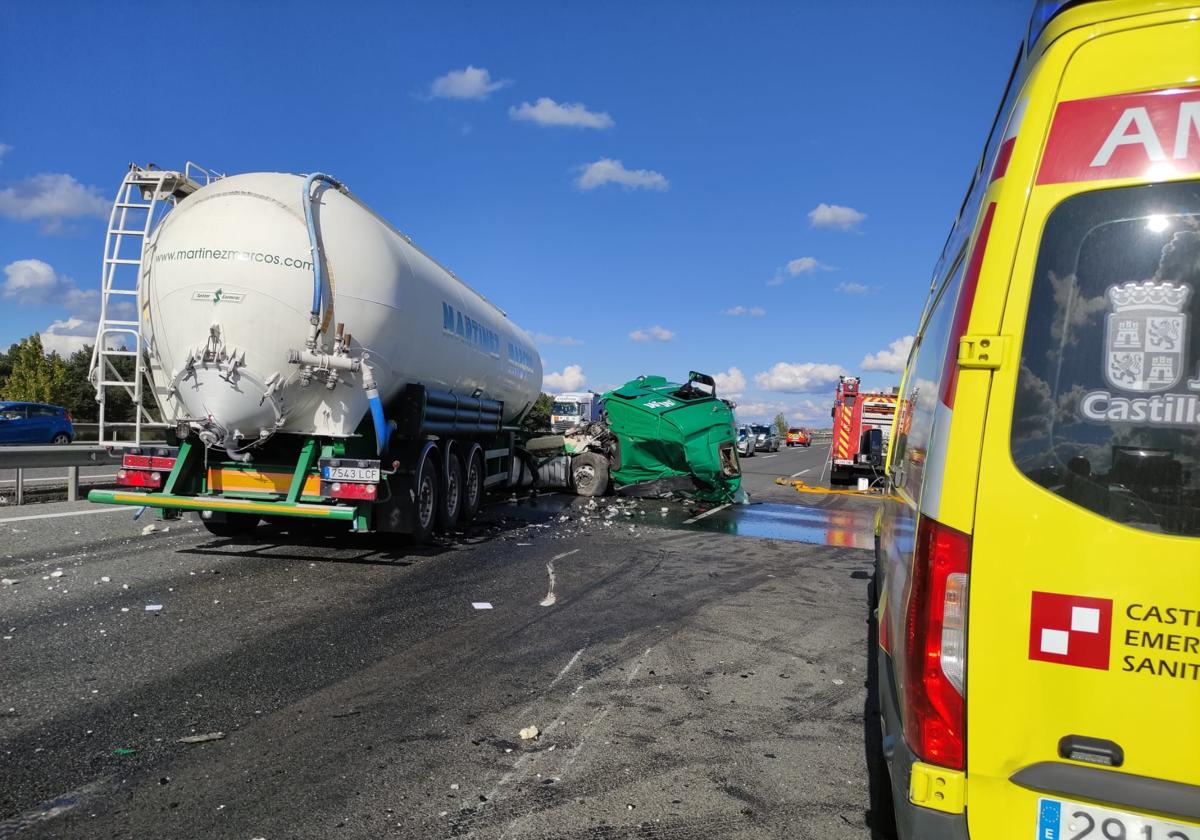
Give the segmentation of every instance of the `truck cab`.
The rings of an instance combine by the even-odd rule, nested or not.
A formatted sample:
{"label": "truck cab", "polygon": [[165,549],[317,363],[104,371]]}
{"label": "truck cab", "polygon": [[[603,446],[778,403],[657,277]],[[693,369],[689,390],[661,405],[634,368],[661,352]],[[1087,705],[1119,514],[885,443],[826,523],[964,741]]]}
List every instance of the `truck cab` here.
{"label": "truck cab", "polygon": [[553,432],[561,433],[576,427],[599,419],[602,410],[600,396],[595,391],[585,392],[565,392],[555,396],[551,411],[551,427]]}

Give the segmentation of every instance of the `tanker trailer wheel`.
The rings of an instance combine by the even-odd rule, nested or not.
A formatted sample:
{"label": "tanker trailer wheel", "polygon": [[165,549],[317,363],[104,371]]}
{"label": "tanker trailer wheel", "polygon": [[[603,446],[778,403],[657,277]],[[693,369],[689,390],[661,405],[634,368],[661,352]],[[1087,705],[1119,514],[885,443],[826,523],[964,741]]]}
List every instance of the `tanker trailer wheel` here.
{"label": "tanker trailer wheel", "polygon": [[250,536],[256,529],[260,521],[260,517],[256,515],[243,513],[226,513],[222,514],[215,514],[210,518],[201,517],[200,521],[206,530],[211,534],[218,537],[233,539]]}
{"label": "tanker trailer wheel", "polygon": [[450,448],[445,455],[445,471],[442,477],[443,483],[439,506],[437,527],[439,531],[445,533],[458,524],[462,513],[464,497],[464,471],[462,461],[456,448]]}
{"label": "tanker trailer wheel", "polygon": [[484,482],[484,466],[481,451],[477,448],[469,453],[464,476],[463,497],[460,520],[464,526],[474,520],[482,506],[485,489]]}
{"label": "tanker trailer wheel", "polygon": [[571,476],[573,485],[577,494],[585,497],[602,495],[606,492],[609,481],[609,470],[608,461],[603,455],[593,452],[585,452],[573,457],[571,463]]}
{"label": "tanker trailer wheel", "polygon": [[413,482],[414,501],[413,510],[413,529],[409,536],[409,541],[415,544],[427,543],[432,536],[437,523],[440,498],[439,465],[435,454],[427,452],[421,461]]}

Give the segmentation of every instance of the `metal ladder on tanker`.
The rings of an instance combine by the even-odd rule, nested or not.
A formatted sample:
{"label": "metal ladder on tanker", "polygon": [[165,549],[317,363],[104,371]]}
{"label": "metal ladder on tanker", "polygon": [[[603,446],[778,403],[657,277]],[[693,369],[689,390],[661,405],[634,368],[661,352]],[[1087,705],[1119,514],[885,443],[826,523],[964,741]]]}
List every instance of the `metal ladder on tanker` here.
{"label": "metal ladder on tanker", "polygon": [[[152,230],[179,201],[222,175],[188,162],[183,172],[157,169],[152,163],[147,169],[131,164],[114,200],[109,220],[102,263],[100,315],[90,368],[91,383],[95,386],[98,409],[98,442],[103,445],[142,446],[144,431],[169,427],[168,419],[159,415],[159,406],[168,395],[159,392],[148,407],[145,388],[156,389],[153,376],[157,362],[143,340],[138,296],[148,269],[147,250]],[[122,393],[132,402],[133,420],[110,420],[110,398]]]}

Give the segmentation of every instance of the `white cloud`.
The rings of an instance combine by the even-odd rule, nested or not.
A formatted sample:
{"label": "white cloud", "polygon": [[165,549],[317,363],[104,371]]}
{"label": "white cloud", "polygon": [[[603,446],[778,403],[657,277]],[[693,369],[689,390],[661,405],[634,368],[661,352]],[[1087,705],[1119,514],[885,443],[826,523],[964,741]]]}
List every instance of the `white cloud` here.
{"label": "white cloud", "polygon": [[446,98],[472,100],[482,100],[487,98],[490,94],[511,84],[511,80],[492,80],[488,70],[468,65],[465,69],[451,71],[437,78],[431,83],[430,98]]}
{"label": "white cloud", "polygon": [[40,260],[26,259],[13,262],[4,267],[5,280],[0,285],[0,296],[6,299],[12,299],[21,304],[58,304],[72,309],[80,307],[95,305],[99,297],[98,290],[81,291],[70,277],[58,273],[48,264]]}
{"label": "white cloud", "polygon": [[773,420],[776,414],[783,413],[789,424],[810,423],[814,425],[829,420],[829,411],[831,403],[822,404],[809,399],[797,403],[766,401],[738,404],[736,414],[739,422],[762,422],[767,423]]}
{"label": "white cloud", "polygon": [[40,332],[44,351],[48,354],[56,352],[64,358],[87,345],[94,344],[98,327],[97,322],[72,316],[65,320],[56,320],[48,327]]}
{"label": "white cloud", "polygon": [[843,294],[856,295],[864,295],[870,292],[869,286],[853,282],[842,282],[834,290]]}
{"label": "white cloud", "polygon": [[591,112],[581,103],[558,103],[548,97],[540,97],[535,104],[524,102],[519,106],[510,107],[509,114],[511,119],[519,121],[528,121],[543,126],[606,129],[612,127],[616,124],[607,112]]}
{"label": "white cloud", "polygon": [[582,166],[581,173],[576,181],[576,186],[582,190],[590,190],[611,183],[619,184],[627,190],[646,189],[664,191],[668,189],[669,183],[665,176],[658,172],[644,169],[634,170],[626,169],[620,160],[604,158]]}
{"label": "white cloud", "polygon": [[741,396],[747,386],[747,380],[739,368],[731,366],[727,372],[719,372],[713,375],[717,388],[718,395],[722,397],[736,400]]}
{"label": "white cloud", "polygon": [[634,331],[629,334],[630,339],[637,342],[649,342],[653,341],[664,342],[672,341],[675,337],[675,333],[659,325],[655,325],[646,329],[639,329]]}
{"label": "white cloud", "polygon": [[578,346],[583,345],[584,341],[568,336],[556,336],[544,333],[537,333],[533,336],[535,343],[542,345]]}
{"label": "white cloud", "polygon": [[832,204],[821,203],[808,214],[811,226],[821,228],[833,228],[843,230],[853,230],[866,218],[866,214],[849,207]]}
{"label": "white cloud", "polygon": [[12,151],[13,147],[8,144],[0,143],[0,162],[2,162],[3,158],[10,152]]}
{"label": "white cloud", "polygon": [[760,317],[765,315],[765,309],[757,306],[749,307],[738,305],[728,309],[722,310],[722,314],[733,317],[749,316],[754,317]]}
{"label": "white cloud", "polygon": [[915,337],[911,335],[907,335],[892,342],[887,348],[876,353],[865,356],[861,363],[861,367],[865,370],[874,370],[898,373],[903,371]]}
{"label": "white cloud", "polygon": [[56,233],[62,230],[64,220],[84,217],[107,218],[111,206],[96,188],[83,185],[69,175],[44,173],[17,182],[0,190],[0,216],[20,221],[41,221],[43,233]]}
{"label": "white cloud", "polygon": [[842,366],[834,364],[814,363],[794,363],[778,362],[767,371],[756,373],[754,378],[757,388],[768,391],[797,392],[803,393],[825,389],[838,381],[838,377],[849,373]]}
{"label": "white cloud", "polygon": [[806,273],[814,272],[820,269],[827,269],[828,267],[819,262],[816,258],[809,256],[805,256],[789,261],[786,266],[786,270],[789,275],[794,277]]}
{"label": "white cloud", "polygon": [[543,376],[543,389],[552,392],[576,391],[586,383],[586,377],[581,365],[567,365],[561,372],[553,372]]}

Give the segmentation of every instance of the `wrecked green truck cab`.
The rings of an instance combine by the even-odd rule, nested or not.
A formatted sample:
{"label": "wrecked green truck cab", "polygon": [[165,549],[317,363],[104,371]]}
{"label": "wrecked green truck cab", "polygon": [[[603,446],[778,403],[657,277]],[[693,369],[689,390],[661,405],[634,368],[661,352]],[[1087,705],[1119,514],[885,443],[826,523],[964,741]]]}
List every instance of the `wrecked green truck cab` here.
{"label": "wrecked green truck cab", "polygon": [[686,384],[673,383],[660,376],[642,376],[602,395],[607,422],[618,443],[610,474],[616,489],[624,495],[655,496],[676,492],[715,502],[728,502],[740,495],[741,471],[736,450],[736,429],[732,405],[717,396],[713,378],[692,371]]}

